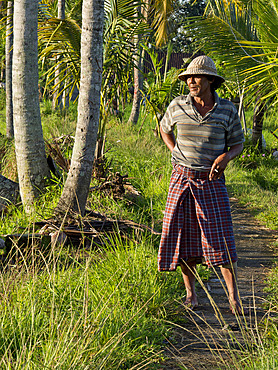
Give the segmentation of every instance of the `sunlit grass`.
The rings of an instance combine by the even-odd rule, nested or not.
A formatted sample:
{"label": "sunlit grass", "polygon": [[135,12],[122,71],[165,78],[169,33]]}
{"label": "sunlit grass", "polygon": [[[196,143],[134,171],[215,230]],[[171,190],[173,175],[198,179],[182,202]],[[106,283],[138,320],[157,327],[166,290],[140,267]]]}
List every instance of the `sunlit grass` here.
{"label": "sunlit grass", "polygon": [[77,251],[54,248],[49,255],[43,255],[34,245],[27,258],[23,257],[19,260],[13,260],[11,269],[0,273],[0,281],[2,293],[0,316],[1,329],[0,366],[8,366],[12,364],[12,368],[23,366],[27,369],[53,368],[82,369],[120,368],[129,369],[150,368],[163,356],[160,352],[163,339],[171,327],[162,320],[166,318],[175,320],[175,308],[176,304],[174,299],[183,293],[179,274],[159,274],[156,268],[156,251],[148,237],[144,236],[135,243],[132,239],[123,242],[120,237],[110,237],[107,245],[93,250],[81,250]]}
{"label": "sunlit grass", "polygon": [[[123,240],[116,234],[111,236],[106,245],[93,250],[53,247],[52,252],[46,256],[34,245],[34,256],[11,262],[10,270],[3,270],[0,275],[3,293],[0,300],[1,345],[0,350],[3,368],[71,368],[118,369],[161,368],[157,361],[163,361],[163,338],[170,336],[172,324],[180,319],[179,305],[185,293],[180,273],[158,273],[156,263],[159,235],[135,233]],[[111,195],[93,191],[89,195],[88,208],[117,219],[129,219],[152,227],[160,232],[171,172],[170,153],[153,130],[155,126],[149,118],[133,127],[111,116],[107,129],[106,157],[112,172],[119,171],[121,175],[128,174],[128,181],[140,194],[132,197],[126,194],[117,200]],[[250,157],[233,161],[226,170],[226,179],[230,193],[249,207],[256,217],[269,227],[278,228],[277,209],[278,167],[266,151],[266,157],[251,152]],[[6,234],[32,232],[34,222],[51,216],[62,190],[62,185],[56,182],[48,185],[45,193],[37,205],[37,212],[31,217],[26,215],[20,205],[11,208],[0,218],[0,234]],[[270,369],[277,353],[277,329],[269,324],[267,334],[263,332],[258,346],[243,348],[235,362],[244,369]],[[69,111],[52,113],[50,103],[42,103],[42,122],[46,138],[74,133],[76,121],[76,108],[71,107]],[[276,121],[271,117],[271,123],[267,124],[265,137],[271,149],[276,142],[269,138],[269,130],[274,128]],[[202,279],[209,275],[208,269],[199,268]],[[4,134],[3,116],[0,116],[0,131]],[[277,306],[278,294],[273,294],[272,304]],[[270,288],[277,285],[274,277],[270,282]],[[11,167],[6,163],[6,177]],[[6,159],[15,162],[10,155]]]}
{"label": "sunlit grass", "polygon": [[[197,273],[196,277],[202,287],[205,291],[215,313],[215,323],[208,322],[203,314],[188,309],[187,312],[191,325],[177,323],[173,325],[179,329],[179,333],[183,331],[185,336],[189,334],[193,335],[195,344],[197,348],[201,345],[205,347],[205,351],[210,352],[219,369],[235,369],[240,370],[244,369],[261,370],[272,370],[277,369],[278,362],[277,357],[278,351],[277,336],[278,338],[277,321],[277,305],[274,306],[270,304],[261,322],[257,316],[258,302],[254,292],[252,294],[252,302],[248,315],[235,316],[236,327],[235,331],[226,321],[214,300],[199,275]],[[180,368],[186,370],[187,368],[183,363],[183,359],[177,359]],[[222,284],[224,290],[228,299],[228,295],[225,286]],[[191,331],[192,323],[195,329]],[[216,271],[214,271],[220,280],[221,281]],[[170,344],[175,347],[174,343]]]}
{"label": "sunlit grass", "polygon": [[266,226],[272,229],[278,229],[278,162],[272,159],[260,164],[258,159],[259,166],[255,169],[244,168],[241,162],[237,161],[230,163],[226,171],[226,180],[228,189],[234,196],[238,198],[241,203],[247,205],[249,209],[257,219],[261,221]]}

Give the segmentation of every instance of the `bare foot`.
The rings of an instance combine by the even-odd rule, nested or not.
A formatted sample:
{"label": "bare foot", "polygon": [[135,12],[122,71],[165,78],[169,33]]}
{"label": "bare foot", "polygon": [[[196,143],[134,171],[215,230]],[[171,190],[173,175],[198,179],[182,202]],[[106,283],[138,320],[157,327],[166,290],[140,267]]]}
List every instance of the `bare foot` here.
{"label": "bare foot", "polygon": [[183,304],[186,309],[189,309],[194,310],[197,306],[198,308],[198,303],[197,298],[189,297],[191,298],[187,298]]}
{"label": "bare foot", "polygon": [[248,309],[242,306],[243,305],[239,302],[232,302],[234,303],[230,303],[230,311],[231,311],[233,315],[247,315],[248,313]]}

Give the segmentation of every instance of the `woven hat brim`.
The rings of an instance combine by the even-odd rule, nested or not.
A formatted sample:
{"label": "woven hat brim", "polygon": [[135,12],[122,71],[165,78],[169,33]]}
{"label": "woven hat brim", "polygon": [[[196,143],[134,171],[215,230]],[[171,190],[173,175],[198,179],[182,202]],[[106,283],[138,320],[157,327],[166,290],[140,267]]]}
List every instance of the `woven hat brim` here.
{"label": "woven hat brim", "polygon": [[188,76],[196,75],[200,75],[213,76],[217,78],[223,83],[225,82],[225,79],[221,76],[215,73],[201,70],[200,70],[193,71],[185,71],[181,73],[178,77],[181,80],[185,82]]}

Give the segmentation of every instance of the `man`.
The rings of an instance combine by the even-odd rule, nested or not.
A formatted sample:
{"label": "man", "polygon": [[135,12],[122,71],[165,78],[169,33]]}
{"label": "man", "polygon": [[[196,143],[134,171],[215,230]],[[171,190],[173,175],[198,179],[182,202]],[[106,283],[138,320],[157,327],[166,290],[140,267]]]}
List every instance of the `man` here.
{"label": "man", "polygon": [[[162,138],[172,154],[173,169],[163,223],[162,235],[158,255],[158,271],[168,271],[175,270],[180,264],[187,295],[185,305],[194,309],[198,305],[198,301],[195,289],[195,269],[197,263],[204,262],[210,267],[219,265],[228,290],[231,313],[244,313],[239,297],[236,280],[237,260],[229,200],[225,184],[224,171],[229,161],[241,153],[243,147],[244,137],[236,108],[229,100],[220,99],[215,91],[226,80],[218,74],[213,60],[207,56],[199,56],[190,63],[185,72],[180,74],[179,78],[187,83],[189,90],[189,95],[176,97],[170,104],[161,122],[160,129]],[[173,131],[177,126],[177,138],[175,138]]]}

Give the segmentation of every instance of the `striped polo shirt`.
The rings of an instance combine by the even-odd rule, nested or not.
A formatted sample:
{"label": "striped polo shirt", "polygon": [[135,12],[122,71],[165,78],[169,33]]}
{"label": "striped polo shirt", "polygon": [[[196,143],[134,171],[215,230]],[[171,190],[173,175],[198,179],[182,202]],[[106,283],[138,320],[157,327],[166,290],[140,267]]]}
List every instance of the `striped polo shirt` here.
{"label": "striped polo shirt", "polygon": [[209,171],[215,159],[227,150],[227,148],[244,142],[244,136],[236,107],[228,100],[221,98],[214,92],[215,102],[214,106],[203,118],[193,104],[192,98],[190,94],[186,96],[183,95],[176,98],[170,103],[160,124],[163,131],[168,134],[173,132],[175,125],[177,128],[176,145],[172,152],[172,162],[200,171]]}

